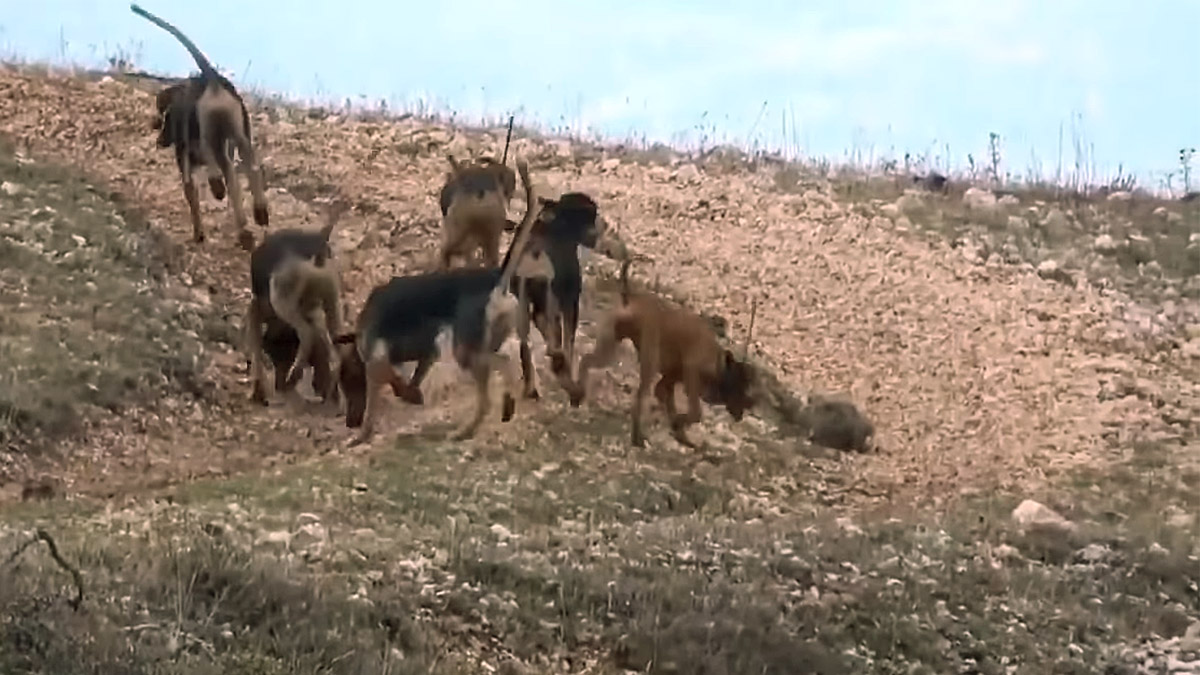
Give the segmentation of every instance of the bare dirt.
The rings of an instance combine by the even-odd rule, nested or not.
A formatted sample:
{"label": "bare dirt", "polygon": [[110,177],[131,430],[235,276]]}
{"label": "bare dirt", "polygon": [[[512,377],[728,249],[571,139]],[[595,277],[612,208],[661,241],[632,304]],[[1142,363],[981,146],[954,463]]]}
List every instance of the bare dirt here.
{"label": "bare dirt", "polygon": [[[114,293],[151,297],[122,316],[123,301],[110,302],[106,336],[152,319],[166,342],[200,350],[183,365],[119,359],[131,382],[158,382],[140,400],[122,392],[79,410],[81,427],[30,450],[17,439],[1,450],[0,505],[25,522],[54,522],[93,570],[89,584],[144,620],[94,614],[70,649],[44,649],[64,662],[133,649],[155,663],[224,664],[222,672],[289,672],[303,664],[341,672],[446,672],[594,672],[782,672],[801,661],[813,672],[1013,672],[1034,672],[1052,660],[1062,672],[1085,672],[1112,656],[1112,643],[1151,636],[1181,639],[1200,612],[1194,569],[1196,518],[1163,523],[1194,502],[1200,475],[1194,420],[1200,413],[1200,345],[1186,254],[1173,281],[1137,262],[1116,285],[1076,271],[1054,275],[1029,256],[985,255],[959,237],[968,231],[999,252],[1015,234],[962,211],[958,198],[924,197],[936,212],[964,218],[952,232],[894,214],[869,181],[717,155],[698,161],[518,133],[509,154],[526,158],[543,194],[579,189],[593,195],[629,250],[652,258],[634,274],[698,311],[725,319],[731,344],[744,341],[753,298],[759,308],[750,352],[780,384],[775,401],[736,425],[712,407],[692,436],[705,442],[699,453],[678,447],[654,412],[646,451],[627,448],[632,353],[597,378],[598,396],[572,410],[540,359],[542,400],[520,402],[512,423],[490,419],[470,443],[443,440],[470,412],[469,386],[450,364],[435,366],[422,409],[391,400],[373,446],[347,450],[351,431],[310,403],[275,400],[268,409],[252,405],[237,336],[249,288],[247,255],[236,246],[226,204],[201,196],[209,241],[194,245],[172,155],[153,146],[151,90],[133,79],[0,69],[0,133],[14,146],[13,164],[78,170],[115,211],[97,223],[125,222],[138,237],[86,240],[81,252],[142,251]],[[256,100],[251,114],[269,188],[272,228],[319,225],[321,205],[334,196],[354,205],[333,235],[353,316],[374,283],[431,265],[440,228],[436,201],[449,153],[500,154],[503,129],[465,129],[430,120],[372,118]],[[789,395],[837,393],[854,400],[875,423],[878,453],[846,454],[812,447],[785,422]],[[1003,526],[1016,496],[1036,495],[1092,529],[1043,542]],[[0,627],[0,646],[50,639],[12,631],[74,624],[41,612],[57,585],[44,574],[0,601],[30,614]],[[80,297],[64,313],[18,305],[24,314],[72,338],[23,352],[64,363],[99,324],[81,319],[98,301]],[[598,313],[612,303],[613,261],[587,254],[582,351]],[[45,243],[31,201],[15,208],[0,236]],[[16,504],[41,483],[64,507]],[[1135,292],[1151,278],[1175,294],[1152,300]],[[58,220],[78,229],[93,221],[59,208]],[[1018,208],[1047,210],[1044,197],[1024,195]],[[1059,255],[1038,230],[1035,256]],[[108,353],[150,347],[111,340]],[[1065,206],[1078,230],[1086,206]],[[451,665],[436,655],[445,647],[463,658]],[[362,661],[341,661],[347,640]],[[44,263],[66,254],[42,246]],[[52,390],[32,377],[27,392]]]}

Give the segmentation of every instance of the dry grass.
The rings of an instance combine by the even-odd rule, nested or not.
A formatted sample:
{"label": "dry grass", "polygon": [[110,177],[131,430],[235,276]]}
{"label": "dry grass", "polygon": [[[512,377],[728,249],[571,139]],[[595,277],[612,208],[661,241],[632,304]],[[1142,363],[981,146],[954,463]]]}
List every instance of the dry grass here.
{"label": "dry grass", "polygon": [[[84,277],[58,255],[14,257],[1,273],[22,279],[20,302],[89,315],[88,281],[117,284],[108,293],[148,321],[104,327],[127,341],[99,355],[101,381],[164,369],[156,345],[198,348],[190,377],[166,378],[150,399],[112,395],[128,420],[148,406],[161,408],[155,426],[111,421],[110,436],[75,441],[78,459],[54,466],[72,499],[8,505],[0,516],[0,553],[17,549],[39,525],[54,533],[66,557],[83,570],[87,595],[79,613],[65,605],[70,582],[39,547],[0,563],[0,672],[184,673],[1093,673],[1122,667],[1128,644],[1182,634],[1200,615],[1200,471],[1195,464],[1193,372],[1168,349],[1147,355],[1092,335],[1126,300],[960,260],[958,239],[987,234],[1004,256],[1008,220],[978,222],[954,196],[935,202],[908,233],[875,218],[899,193],[879,184],[721,150],[688,164],[664,149],[632,150],[520,136],[515,147],[550,186],[596,193],[630,247],[657,259],[641,278],[717,321],[740,348],[752,291],[766,291],[752,352],[771,388],[770,402],[738,426],[706,408],[699,453],[672,444],[658,411],[649,415],[650,447],[628,449],[627,405],[636,376],[629,357],[600,377],[595,401],[573,413],[545,375],[541,402],[521,402],[512,423],[489,423],[472,443],[448,444],[443,437],[472,405],[443,371],[432,373],[424,409],[390,402],[379,443],[361,452],[338,448],[349,432],[335,421],[285,406],[250,408],[228,319],[247,296],[245,259],[223,230],[202,247],[147,245],[141,226],[115,224],[125,206],[60,167],[69,162],[105,175],[145,211],[150,237],[186,242],[186,213],[169,157],[153,150],[142,116],[148,97],[122,84],[6,74],[0,76],[0,100],[34,101],[20,110],[0,106],[0,124],[30,146],[29,200],[0,205],[22,239],[70,253],[70,233],[100,242]],[[255,120],[270,172],[273,223],[309,223],[323,198],[347,197],[356,208],[334,235],[354,306],[382,278],[421,267],[437,233],[435,193],[447,148],[497,149],[502,132],[452,129],[418,119],[346,118],[274,102],[259,109]],[[883,454],[846,457],[804,444],[796,393],[812,383],[852,392],[890,437]],[[1154,235],[1139,202],[1123,217],[1107,203],[1053,201],[1030,192],[1018,198],[1095,218],[1095,229],[1028,241],[1030,255],[1070,251],[1123,218]],[[83,371],[61,351],[92,344],[48,341],[34,323],[17,323],[2,338],[33,346],[69,385],[67,406],[88,400]],[[1042,500],[1079,525],[1070,537],[1019,532],[1008,515],[1024,497]],[[580,349],[587,350],[595,316],[613,302],[610,262],[590,261]],[[30,214],[46,204],[69,217],[41,240]],[[1180,282],[1165,245],[1154,253],[1166,278]],[[206,218],[225,213],[225,205],[205,200]]]}
{"label": "dry grass", "polygon": [[169,242],[148,228],[137,211],[126,207],[120,195],[111,193],[74,171],[16,154],[7,139],[0,144],[0,180],[6,190],[0,208],[0,339],[0,444],[12,451],[44,450],[83,430],[98,411],[119,415],[129,407],[150,403],[170,389],[203,398],[207,388],[196,376],[202,366],[196,340],[214,320],[211,310],[181,297],[166,283]]}

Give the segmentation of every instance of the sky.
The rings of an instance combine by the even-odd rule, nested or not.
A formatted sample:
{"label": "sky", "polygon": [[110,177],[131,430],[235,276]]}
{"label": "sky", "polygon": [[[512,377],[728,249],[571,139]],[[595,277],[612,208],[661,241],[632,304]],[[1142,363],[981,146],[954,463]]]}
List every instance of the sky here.
{"label": "sky", "polygon": [[[142,6],[180,27],[236,85],[305,100],[387,102],[390,109],[456,110],[465,122],[516,116],[518,121],[606,136],[668,142],[692,149],[724,142],[834,161],[927,156],[943,169],[988,162],[989,133],[999,134],[1003,171],[1054,177],[1060,164],[1069,172],[1076,162],[1076,139],[1099,178],[1132,171],[1146,187],[1159,187],[1172,170],[1175,189],[1181,189],[1179,149],[1200,146],[1200,0],[741,0],[646,0],[483,2],[475,0],[392,1],[142,0]],[[196,70],[190,56],[170,35],[129,11],[128,3],[111,0],[0,0],[0,57],[95,66],[123,51],[142,69],[179,76]],[[1200,155],[1193,186],[1200,184]]]}

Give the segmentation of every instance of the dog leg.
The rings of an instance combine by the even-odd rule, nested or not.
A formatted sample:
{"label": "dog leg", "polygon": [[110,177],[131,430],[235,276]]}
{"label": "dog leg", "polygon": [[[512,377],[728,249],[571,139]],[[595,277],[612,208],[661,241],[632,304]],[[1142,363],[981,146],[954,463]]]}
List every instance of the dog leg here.
{"label": "dog leg", "polygon": [[202,243],[205,239],[201,218],[198,194],[190,164],[183,160],[180,166],[182,185],[188,208],[193,231],[193,242]]}
{"label": "dog leg", "polygon": [[698,423],[701,418],[700,395],[701,384],[699,371],[693,367],[685,370],[683,381],[685,391],[687,398],[687,412],[681,415],[675,412],[673,398],[671,406],[668,410],[672,433],[676,440],[685,446],[693,449],[697,447],[686,435],[685,431],[687,426]]}
{"label": "dog leg", "polygon": [[207,180],[212,196],[218,201],[224,200],[226,193],[225,183],[221,175],[210,167],[206,170]]}
{"label": "dog leg", "polygon": [[561,360],[557,364],[560,378],[571,378],[571,370],[574,364],[574,347],[578,324],[578,305],[571,307],[564,307],[561,311],[561,326],[562,334],[561,341],[562,347]]}
{"label": "dog leg", "polygon": [[521,375],[523,383],[522,397],[538,401],[540,395],[537,389],[536,371],[532,363],[532,357],[529,339],[532,307],[529,301],[527,283],[524,278],[519,278],[518,283],[518,301],[519,313],[517,323],[517,331],[520,348],[520,359]]}
{"label": "dog leg", "polygon": [[233,212],[234,222],[238,232],[237,239],[240,246],[247,251],[253,251],[254,241],[253,234],[249,231],[244,209],[242,189],[224,138],[213,129],[206,129],[206,116],[201,115],[201,146],[206,166],[216,167],[224,178],[228,194],[229,202]]}
{"label": "dog leg", "polygon": [[476,385],[476,408],[473,418],[465,427],[451,435],[450,439],[456,441],[466,440],[474,436],[478,428],[490,409],[489,383],[492,365],[489,359],[480,357],[475,359],[471,367],[471,373]]}
{"label": "dog leg", "polygon": [[265,182],[262,168],[258,161],[252,142],[248,135],[240,135],[235,136],[237,148],[244,171],[247,175],[252,198],[253,217],[256,224],[265,228],[269,225],[269,208],[265,193]]}
{"label": "dog leg", "polygon": [[492,368],[500,372],[505,383],[506,388],[503,394],[501,422],[509,422],[515,413],[516,395],[518,387],[518,377],[511,359],[507,354],[494,353],[489,356]]}
{"label": "dog leg", "polygon": [[571,407],[578,407],[585,397],[587,392],[589,371],[598,367],[608,367],[615,359],[619,342],[615,334],[613,326],[609,323],[602,327],[593,351],[582,358],[579,363],[577,380],[568,387]]}
{"label": "dog leg", "polygon": [[249,304],[244,319],[244,334],[245,348],[250,354],[250,377],[252,382],[251,401],[264,405],[267,403],[265,376],[263,365],[262,325],[263,321],[257,302],[252,299]]}
{"label": "dog leg", "polygon": [[432,366],[436,361],[436,356],[431,356],[420,359],[414,369],[413,374],[409,380],[407,386],[403,386],[403,379],[392,381],[392,389],[395,396],[408,403],[415,405],[423,405],[424,401],[420,386]]}
{"label": "dog leg", "polygon": [[366,399],[365,414],[362,427],[359,433],[349,445],[353,446],[363,444],[369,441],[374,433],[374,429],[378,419],[380,406],[382,405],[382,386],[390,382],[394,374],[394,368],[387,360],[386,356],[378,357],[373,356],[366,365]]}
{"label": "dog leg", "polygon": [[640,370],[638,386],[634,396],[631,412],[631,443],[634,447],[641,448],[645,446],[645,439],[642,427],[642,414],[645,406],[644,399],[651,389],[651,385],[658,374],[656,354],[651,354],[652,349],[647,345],[639,361]]}

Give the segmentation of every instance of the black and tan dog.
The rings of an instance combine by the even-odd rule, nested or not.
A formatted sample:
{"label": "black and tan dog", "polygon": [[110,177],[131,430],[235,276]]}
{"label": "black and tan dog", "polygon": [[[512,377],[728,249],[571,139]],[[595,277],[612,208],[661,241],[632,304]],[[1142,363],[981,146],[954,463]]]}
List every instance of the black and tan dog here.
{"label": "black and tan dog", "polygon": [[[290,228],[271,232],[250,255],[251,297],[244,318],[245,346],[251,361],[252,400],[265,404],[267,400],[263,366],[264,346],[264,329],[270,329],[276,334],[271,339],[277,343],[285,329],[277,324],[282,323],[296,335],[297,345],[293,359],[280,387],[280,374],[276,372],[276,389],[291,389],[300,380],[302,367],[313,362],[314,355],[329,362],[328,367],[336,369],[336,353],[332,340],[341,330],[340,274],[333,260],[329,239],[335,225],[346,208],[344,204],[330,206],[325,225],[318,231]],[[318,378],[315,372],[314,386],[326,401],[337,400],[334,379]]]}
{"label": "black and tan dog", "polygon": [[515,282],[521,308],[518,329],[524,397],[535,399],[539,397],[528,338],[530,320],[536,325],[547,346],[553,372],[565,387],[571,380],[583,282],[578,250],[579,245],[596,249],[609,229],[592,197],[580,192],[568,192],[555,199],[539,198],[539,212],[532,229],[530,244],[524,259],[518,267]]}
{"label": "black and tan dog", "polygon": [[[602,321],[594,350],[580,359],[578,379],[571,395],[571,406],[578,406],[586,395],[589,369],[609,365],[616,356],[617,345],[628,338],[637,350],[640,372],[640,379],[631,410],[631,443],[637,447],[645,446],[641,419],[645,398],[653,384],[654,394],[666,411],[674,438],[685,446],[696,447],[685,435],[686,427],[701,420],[700,401],[724,405],[733,419],[738,422],[755,403],[751,389],[755,379],[751,366],[720,345],[708,321],[647,291],[630,291],[628,279],[630,261],[626,259],[621,268],[621,304]],[[676,413],[675,390],[677,384],[683,384],[689,408],[685,414]]]}
{"label": "black and tan dog", "polygon": [[[424,402],[418,387],[439,356],[438,336],[448,330],[452,335],[454,358],[460,368],[471,373],[476,384],[476,410],[473,419],[452,437],[463,440],[474,435],[490,407],[488,387],[491,371],[500,370],[506,382],[502,421],[510,420],[515,410],[516,375],[509,359],[496,351],[516,328],[517,300],[509,291],[514,271],[527,246],[535,209],[534,192],[525,161],[516,163],[530,205],[499,268],[464,268],[397,277],[372,289],[357,319],[356,333],[337,338],[340,366],[337,377],[346,401],[347,427],[363,427],[351,444],[365,443],[373,434],[382,401],[381,388],[388,384],[401,399],[417,404]],[[396,367],[409,361],[418,363],[410,381],[406,382]]]}
{"label": "black and tan dog", "polygon": [[216,200],[224,199],[227,188],[240,244],[247,252],[253,248],[254,238],[248,229],[243,204],[243,195],[235,168],[233,153],[236,149],[249,180],[255,222],[262,227],[268,226],[269,216],[262,172],[256,157],[248,113],[243,100],[232,83],[217,72],[195,44],[175,27],[133,3],[131,10],[173,35],[187,50],[196,62],[201,74],[165,88],[156,95],[157,116],[152,126],[159,131],[157,145],[161,148],[173,147],[191,218],[194,242],[202,242],[205,238],[200,215],[198,192],[192,176],[194,169],[204,166],[207,170],[210,190]]}

